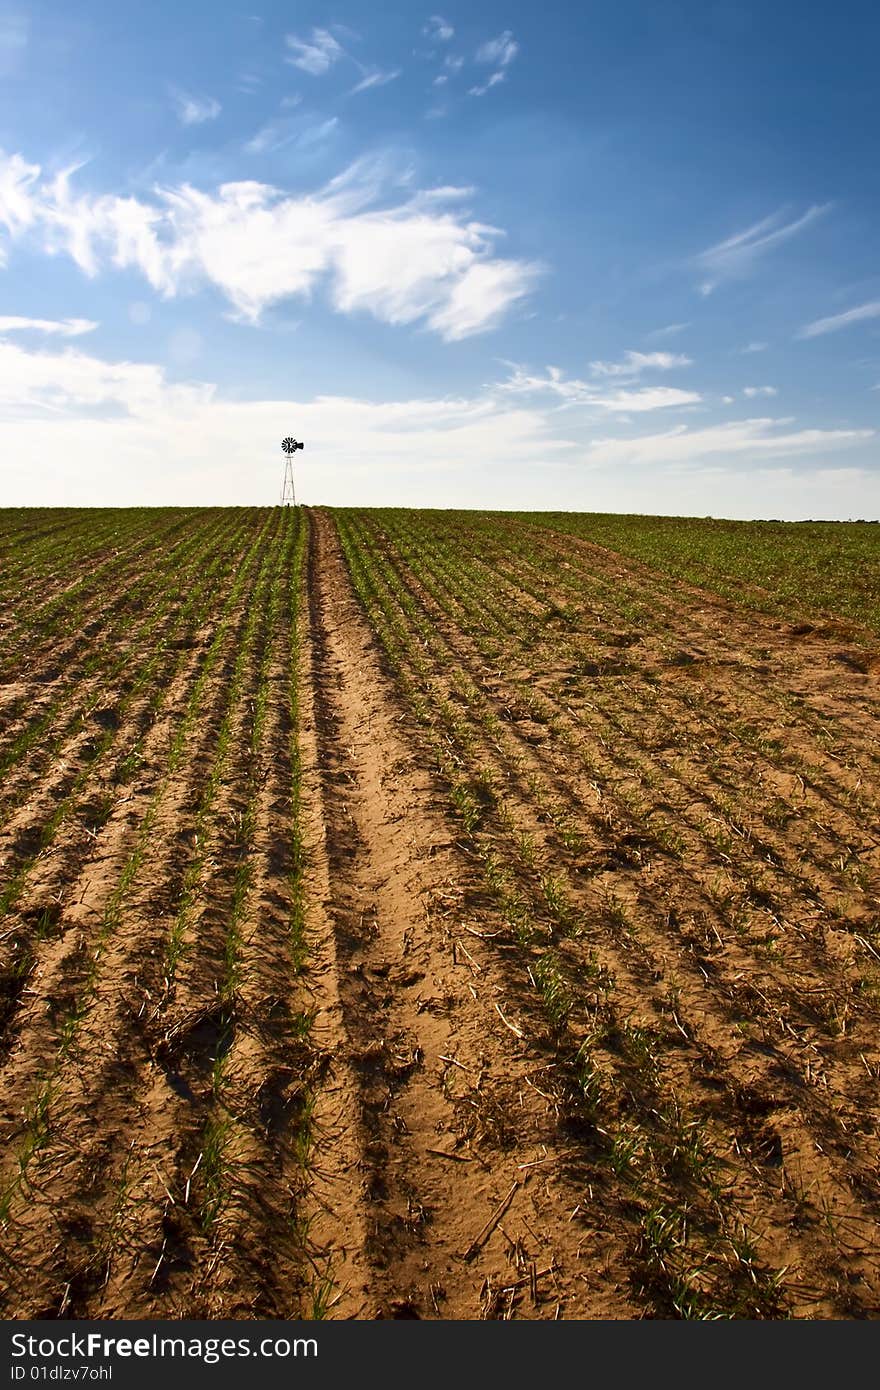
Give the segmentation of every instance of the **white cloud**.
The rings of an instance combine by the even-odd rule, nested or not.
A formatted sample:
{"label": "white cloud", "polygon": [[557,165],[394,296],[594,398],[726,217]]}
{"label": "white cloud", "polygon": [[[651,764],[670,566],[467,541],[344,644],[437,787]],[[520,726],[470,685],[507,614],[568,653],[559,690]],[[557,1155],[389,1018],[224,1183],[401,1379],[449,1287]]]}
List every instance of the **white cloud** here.
{"label": "white cloud", "polygon": [[245,152],[251,154],[261,154],[279,149],[296,139],[298,132],[298,127],[288,120],[278,120],[269,122],[260,128],[243,146]]}
{"label": "white cloud", "polygon": [[653,340],[677,335],[690,326],[690,322],[683,322],[679,323],[673,323],[657,329],[650,332],[645,335],[648,340]]}
{"label": "white cloud", "polygon": [[[39,166],[27,164],[18,154],[6,158],[0,150],[0,224],[4,224],[9,235],[15,237],[33,225],[36,215],[34,203],[34,188],[41,172]],[[4,247],[0,244],[0,269],[7,263],[7,254]]]}
{"label": "white cloud", "polygon": [[351,96],[375,87],[385,85],[401,76],[401,69],[395,69],[387,72],[375,71],[368,74],[349,91]]}
{"label": "white cloud", "polygon": [[636,378],[645,370],[669,370],[693,365],[692,359],[685,355],[659,351],[648,353],[629,350],[624,354],[624,360],[620,362],[602,361],[592,361],[589,365],[593,376],[608,377]]}
{"label": "white cloud", "polygon": [[293,143],[302,147],[312,146],[324,139],[336,129],[339,123],[337,116],[311,124],[300,118],[282,117],[263,126],[244,146],[245,152],[252,154],[261,154],[275,151]]}
{"label": "white cloud", "polygon": [[727,405],[735,403],[735,398],[730,395],[724,395],[722,398],[722,402]]}
{"label": "white cloud", "polygon": [[178,119],[182,124],[187,126],[201,124],[217,118],[222,110],[221,104],[213,98],[205,98],[197,97],[175,89],[172,94]]}
{"label": "white cloud", "polygon": [[505,80],[505,74],[501,69],[491,74],[486,83],[482,85],[475,85],[468,90],[468,95],[479,97],[487,93],[492,88]]}
{"label": "white cloud", "polygon": [[70,318],[63,320],[51,320],[14,316],[0,316],[0,334],[24,331],[31,331],[66,337],[80,336],[96,329],[99,324],[90,320],[75,318]]}
{"label": "white cloud", "polygon": [[[266,307],[293,296],[308,297],[323,283],[340,312],[368,311],[387,324],[423,322],[450,341],[492,328],[507,309],[531,289],[541,267],[525,261],[495,258],[492,246],[498,230],[469,219],[464,209],[450,210],[448,204],[469,190],[437,189],[415,194],[394,206],[374,207],[403,176],[389,164],[361,161],[312,195],[287,196],[277,189],[255,181],[228,182],[211,194],[187,185],[156,190],[153,201],[72,193],[71,170],[41,184],[38,169],[15,157],[0,161],[0,222],[15,237],[33,234],[49,254],[67,253],[90,278],[109,265],[139,269],[156,291],[169,298],[208,282],[220,289],[241,317],[255,323]],[[310,140],[325,137],[336,118],[309,132]]]}
{"label": "white cloud", "polygon": [[695,429],[680,424],[663,433],[625,439],[617,438],[593,439],[587,451],[588,460],[600,464],[639,466],[668,464],[683,465],[730,455],[746,454],[755,459],[801,454],[857,444],[876,437],[872,429],[842,430],[805,429],[786,433],[779,428],[789,422],[767,418],[758,418]]}
{"label": "white cloud", "polygon": [[801,231],[827,212],[831,203],[820,205],[812,205],[801,217],[789,222],[782,221],[782,213],[778,212],[700,253],[696,258],[697,267],[705,278],[700,287],[702,294],[708,295],[725,280],[745,277],[751,273],[756,263],[762,256]]}
{"label": "white cloud", "polygon": [[162,369],[153,364],[107,363],[72,348],[60,353],[27,350],[10,342],[0,341],[0,405],[12,408],[13,418],[27,409],[56,412],[80,408],[111,405],[132,416],[147,416],[161,404],[166,389],[172,394],[179,388],[164,388]]}
{"label": "white cloud", "polygon": [[428,322],[445,340],[458,340],[496,325],[510,306],[529,292],[541,267],[514,261],[472,259],[463,274],[459,275],[444,303],[438,306],[430,316]]}
{"label": "white cloud", "polygon": [[549,365],[544,376],[529,374],[515,364],[509,364],[513,369],[511,377],[496,388],[503,392],[518,394],[549,394],[557,397],[567,406],[587,406],[617,413],[642,413],[659,409],[687,406],[701,402],[702,397],[698,393],[677,388],[661,387],[631,389],[619,388],[610,393],[596,382],[565,377],[560,368]]}
{"label": "white cloud", "polygon": [[594,403],[608,410],[625,412],[629,414],[692,405],[700,402],[702,398],[700,393],[668,387],[652,387],[633,390],[619,390],[612,395],[594,397]]}
{"label": "white cloud", "polygon": [[816,320],[807,325],[798,332],[797,337],[803,339],[808,339],[828,333],[837,331],[854,323],[880,317],[880,301],[873,301],[838,314]]}
{"label": "white cloud", "polygon": [[[162,218],[161,210],[130,197],[121,198],[113,195],[76,197],[71,190],[71,177],[76,171],[70,168],[37,191],[32,203],[32,211],[43,232],[45,249],[52,255],[65,251],[86,275],[93,277],[98,273],[101,251],[108,253],[114,266],[121,269],[138,267],[156,289],[166,289],[170,282],[156,231]],[[5,211],[0,201],[0,221],[4,221]]]}
{"label": "white cloud", "polygon": [[464,58],[457,55],[447,55],[444,60],[444,66],[454,74],[460,72],[464,64]]}
{"label": "white cloud", "polygon": [[236,85],[236,90],[246,95],[255,95],[262,85],[263,79],[259,73],[252,71],[245,71],[239,75]]}
{"label": "white cloud", "polygon": [[327,29],[313,28],[310,40],[304,40],[292,34],[286,35],[286,44],[291,53],[284,61],[313,76],[323,75],[341,58],[345,55],[345,51]]}
{"label": "white cloud", "polygon": [[[64,501],[70,505],[271,503],[278,499],[281,471],[280,437],[293,427],[307,448],[297,459],[297,494],[303,501],[345,505],[457,506],[518,507],[547,506],[725,516],[878,516],[880,491],[870,464],[837,465],[832,455],[876,439],[874,430],[790,430],[788,421],[763,419],[694,430],[684,427],[632,438],[575,438],[559,432],[560,414],[485,392],[474,396],[372,401],[345,396],[227,400],[208,382],[171,383],[155,364],[103,361],[76,350],[37,352],[4,342],[0,346],[0,416],[4,445],[4,497],[10,506]],[[175,346],[183,358],[199,350],[199,339],[183,335]]]}
{"label": "white cloud", "polygon": [[593,384],[574,378],[566,378],[559,367],[551,365],[546,368],[546,374],[542,376],[528,373],[517,363],[507,363],[513,373],[506,381],[497,384],[496,389],[503,392],[523,395],[546,393],[557,396],[567,404],[585,404],[592,403],[596,389]]}
{"label": "white cloud", "polygon": [[766,385],[761,386],[750,386],[743,388],[743,395],[748,398],[765,397],[772,397],[778,395],[778,389],[772,386]]}
{"label": "white cloud", "polygon": [[448,42],[454,37],[455,29],[441,15],[432,15],[421,30],[423,34],[432,40],[442,42]]}
{"label": "white cloud", "polygon": [[768,347],[768,343],[761,341],[752,341],[743,348],[741,350],[742,354],[751,354],[765,351]]}
{"label": "white cloud", "polygon": [[324,140],[336,130],[339,124],[339,118],[334,116],[310,126],[301,133],[298,143],[305,147],[317,144]]}
{"label": "white cloud", "polygon": [[519,47],[510,30],[505,30],[501,35],[482,44],[475,55],[478,62],[497,66],[502,68],[507,66],[512,62],[519,52]]}
{"label": "white cloud", "polygon": [[[297,464],[298,479],[306,478],[319,500],[346,501],[354,480],[365,500],[383,493],[389,501],[420,475],[471,477],[476,470],[495,470],[565,456],[576,446],[553,429],[540,411],[485,396],[470,398],[420,398],[376,402],[341,396],[320,396],[315,399],[223,400],[209,383],[169,384],[160,368],[151,364],[109,363],[72,351],[58,354],[30,353],[0,342],[0,418],[4,431],[5,496],[18,502],[37,502],[59,494],[78,504],[173,501],[270,502],[277,498],[281,456],[276,443],[293,419],[307,447]],[[190,356],[200,344],[195,340],[177,345]],[[48,460],[48,468],[37,471],[35,463]]]}
{"label": "white cloud", "polygon": [[479,253],[492,229],[476,223],[463,223],[453,214],[433,210],[440,191],[436,190],[422,201],[417,198],[398,212],[368,212],[336,225],[334,305],[343,312],[365,309],[388,322],[402,324],[422,318],[446,340],[459,339],[493,326],[506,309],[530,289],[539,268],[526,263],[485,258]]}

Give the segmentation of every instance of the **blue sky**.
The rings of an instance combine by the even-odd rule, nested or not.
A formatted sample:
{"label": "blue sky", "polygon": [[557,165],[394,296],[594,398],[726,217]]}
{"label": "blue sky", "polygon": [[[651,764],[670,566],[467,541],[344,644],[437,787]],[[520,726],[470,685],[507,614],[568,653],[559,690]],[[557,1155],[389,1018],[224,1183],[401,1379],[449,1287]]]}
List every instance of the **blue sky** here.
{"label": "blue sky", "polygon": [[365,5],[182,3],[0,3],[0,500],[3,504],[272,503],[279,494],[284,434],[306,441],[296,458],[298,497],[307,502],[574,509],[789,518],[880,517],[880,86],[876,79],[880,16],[875,6],[619,0],[610,4]]}

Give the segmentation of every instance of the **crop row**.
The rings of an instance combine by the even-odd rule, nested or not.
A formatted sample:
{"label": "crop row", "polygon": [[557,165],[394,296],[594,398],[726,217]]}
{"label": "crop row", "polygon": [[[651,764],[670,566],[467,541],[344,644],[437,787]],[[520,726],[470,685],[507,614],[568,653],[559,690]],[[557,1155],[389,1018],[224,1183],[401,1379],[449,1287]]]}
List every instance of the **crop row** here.
{"label": "crop row", "polygon": [[[192,1309],[217,1294],[225,1279],[239,1291],[244,1277],[229,1244],[229,1230],[253,1222],[253,1204],[242,1202],[256,1164],[282,1170],[289,1209],[288,1243],[300,1248],[297,1201],[308,1144],[307,1103],[299,1098],[294,1122],[266,1145],[260,1107],[271,1101],[272,1076],[292,1050],[309,1066],[308,1010],[297,1004],[292,986],[303,960],[302,849],[296,833],[297,762],[295,726],[299,653],[295,633],[300,600],[304,530],[299,512],[261,513],[244,519],[244,546],[225,545],[204,526],[203,572],[222,555],[222,571],[209,577],[188,618],[210,626],[203,646],[172,648],[168,702],[143,730],[140,776],[98,829],[90,858],[62,868],[51,933],[33,943],[27,977],[38,979],[51,1027],[28,1002],[15,1022],[16,1048],[5,1067],[5,1090],[25,1116],[7,1149],[3,1215],[7,1232],[37,1259],[30,1297],[43,1280],[67,1308],[81,1307],[119,1279],[139,1307],[162,1295]],[[90,1194],[89,1226],[46,1270],[32,1242],[37,1211],[64,1208],[72,1153],[77,1154],[74,1191]],[[280,921],[265,856],[276,855],[276,841],[287,842],[286,908]],[[266,1018],[266,995],[285,1000],[284,1025]],[[154,1105],[177,1114],[173,1127],[157,1126]],[[97,896],[93,884],[95,864],[102,868]],[[184,1090],[198,1100],[195,1108],[182,1102]]]}
{"label": "crop row", "polygon": [[[871,1078],[849,1068],[861,1045],[871,1048],[876,920],[868,914],[869,885],[846,877],[854,845],[848,842],[832,888],[833,863],[786,864],[770,823],[760,824],[754,794],[761,750],[744,760],[740,743],[727,751],[723,789],[703,765],[719,741],[678,685],[644,679],[596,657],[588,594],[576,605],[536,584],[534,559],[522,566],[483,528],[421,514],[337,514],[353,580],[429,740],[464,832],[482,863],[486,884],[506,911],[532,986],[540,994],[578,1101],[607,1140],[606,1162],[645,1208],[634,1243],[646,1284],[681,1311],[769,1311],[782,1296],[781,1279],[768,1266],[758,1278],[759,1254],[745,1214],[757,1203],[769,1210],[772,1178],[760,1160],[748,1110],[764,1103],[754,1075],[734,1061],[754,1028],[763,1045],[786,1051],[792,1037],[806,1086],[818,1073],[833,1095],[813,1091],[802,1122],[840,1155],[824,1177],[841,1210],[854,1211],[847,1166],[851,1134],[838,1126],[839,1086],[856,1112]],[[844,973],[825,943],[829,923],[861,939]],[[603,603],[617,633],[634,615],[625,593],[613,614],[614,590],[604,586]],[[690,745],[690,757],[665,753],[669,733]],[[726,1097],[705,1097],[708,1071]],[[862,843],[857,820],[845,824],[847,840]],[[803,861],[812,828],[808,816],[799,843]],[[870,1169],[870,1146],[862,1135],[863,1172]],[[732,1150],[725,1130],[732,1122],[739,1130]],[[805,820],[802,808],[790,807],[787,818]],[[582,574],[573,553],[567,568]]]}
{"label": "crop row", "polygon": [[708,588],[731,600],[794,621],[804,618],[847,619],[880,632],[880,564],[876,522],[745,522],[696,518],[559,513],[529,513],[521,517],[530,528],[538,526],[575,537],[645,563],[653,569]]}

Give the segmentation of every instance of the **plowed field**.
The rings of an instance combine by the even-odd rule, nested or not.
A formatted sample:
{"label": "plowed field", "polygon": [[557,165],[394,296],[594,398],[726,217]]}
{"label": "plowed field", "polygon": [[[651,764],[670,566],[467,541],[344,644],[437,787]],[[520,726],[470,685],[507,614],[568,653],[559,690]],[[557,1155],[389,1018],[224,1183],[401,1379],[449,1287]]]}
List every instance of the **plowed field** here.
{"label": "plowed field", "polygon": [[587,522],[499,514],[290,508],[0,513],[0,1311],[5,1317],[862,1318],[880,1314],[880,1036],[879,639],[856,572],[836,614],[828,585],[811,607],[808,586],[738,589],[728,558],[725,582],[595,543]]}

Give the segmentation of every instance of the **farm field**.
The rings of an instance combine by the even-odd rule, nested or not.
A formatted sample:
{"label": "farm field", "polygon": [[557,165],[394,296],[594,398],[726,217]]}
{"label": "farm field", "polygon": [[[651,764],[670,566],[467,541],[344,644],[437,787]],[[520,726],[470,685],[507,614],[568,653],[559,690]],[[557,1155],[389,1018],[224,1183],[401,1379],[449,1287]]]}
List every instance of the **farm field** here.
{"label": "farm field", "polygon": [[840,619],[849,618],[880,632],[880,526],[871,522],[832,523],[822,522],[749,522],[712,519],[564,513],[540,513],[523,519],[599,544],[755,608],[786,617],[794,606],[799,612]]}
{"label": "farm field", "polygon": [[880,822],[880,590],[874,526],[680,522],[658,518],[326,508],[0,511],[0,1290],[4,1317],[863,1318],[880,1314],[880,1138]]}

